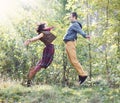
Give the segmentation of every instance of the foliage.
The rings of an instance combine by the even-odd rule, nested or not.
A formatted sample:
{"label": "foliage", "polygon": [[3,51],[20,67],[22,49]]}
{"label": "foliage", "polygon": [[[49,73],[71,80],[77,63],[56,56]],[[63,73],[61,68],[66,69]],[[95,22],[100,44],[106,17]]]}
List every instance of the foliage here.
{"label": "foliage", "polygon": [[[44,46],[41,42],[37,42],[33,44],[32,43],[29,47],[25,47],[23,43],[27,39],[33,37],[37,35],[35,30],[37,22],[47,21],[49,26],[56,26],[53,32],[58,38],[54,41],[55,47],[55,54],[53,62],[51,66],[46,70],[42,69],[36,76],[35,80],[36,84],[38,82],[54,84],[60,84],[63,82],[63,78],[67,80],[67,84],[69,85],[73,84],[78,78],[77,73],[70,64],[65,57],[67,63],[65,71],[64,69],[64,44],[62,39],[69,25],[68,17],[70,12],[75,11],[79,14],[78,20],[83,24],[83,30],[91,36],[91,40],[90,41],[83,39],[79,34],[77,42],[77,50],[78,58],[84,69],[88,71],[89,74],[92,73],[92,77],[91,81],[96,79],[97,78],[101,77],[101,80],[105,79],[108,82],[109,86],[115,87],[119,87],[120,81],[119,82],[120,54],[120,12],[119,8],[120,0],[89,0],[43,0],[45,1],[38,0],[29,2],[23,3],[19,2],[23,0],[18,0],[19,5],[14,12],[13,15],[7,15],[7,21],[0,21],[0,52],[0,69],[1,77],[5,76],[14,79],[18,79],[20,80],[25,78],[28,72],[29,68],[37,63],[40,58],[42,54],[42,50]],[[109,76],[109,80],[107,80],[108,74]]]}

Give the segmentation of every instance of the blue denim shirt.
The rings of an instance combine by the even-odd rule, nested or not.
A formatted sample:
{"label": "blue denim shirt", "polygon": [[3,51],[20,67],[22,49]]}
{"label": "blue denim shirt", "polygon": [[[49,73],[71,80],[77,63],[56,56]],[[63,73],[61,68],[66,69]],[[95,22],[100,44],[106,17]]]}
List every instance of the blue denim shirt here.
{"label": "blue denim shirt", "polygon": [[69,41],[73,41],[77,39],[77,33],[81,34],[85,39],[86,37],[86,33],[83,32],[85,31],[83,31],[78,23],[78,21],[74,21],[73,23],[72,21],[63,39],[63,41],[66,41],[64,42]]}

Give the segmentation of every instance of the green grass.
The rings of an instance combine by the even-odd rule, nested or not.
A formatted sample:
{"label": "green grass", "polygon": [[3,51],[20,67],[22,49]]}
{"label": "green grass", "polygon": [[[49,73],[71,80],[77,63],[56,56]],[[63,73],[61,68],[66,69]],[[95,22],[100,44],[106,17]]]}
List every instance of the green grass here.
{"label": "green grass", "polygon": [[0,87],[0,103],[120,103],[120,89],[118,88],[114,89],[112,88],[108,88],[108,87],[103,85],[103,86],[98,85],[98,86],[89,87],[82,85],[84,86],[77,86],[67,87],[63,87],[55,85],[35,85],[31,87],[25,87],[20,84],[20,82],[8,80],[6,82],[4,81],[0,81],[1,82]]}

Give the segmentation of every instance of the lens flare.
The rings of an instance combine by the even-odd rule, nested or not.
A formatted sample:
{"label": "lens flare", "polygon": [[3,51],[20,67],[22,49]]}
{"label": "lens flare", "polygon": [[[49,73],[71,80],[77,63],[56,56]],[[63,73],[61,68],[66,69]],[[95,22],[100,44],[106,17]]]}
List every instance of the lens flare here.
{"label": "lens flare", "polygon": [[10,15],[14,15],[14,13],[17,7],[17,2],[14,0],[0,0],[0,22],[6,21],[8,16]]}

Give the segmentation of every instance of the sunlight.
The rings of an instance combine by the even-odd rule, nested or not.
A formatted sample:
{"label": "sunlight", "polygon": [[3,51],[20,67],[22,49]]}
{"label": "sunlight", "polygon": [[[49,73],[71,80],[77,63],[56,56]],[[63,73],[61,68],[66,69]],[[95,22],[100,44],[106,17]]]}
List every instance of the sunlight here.
{"label": "sunlight", "polygon": [[[36,2],[38,1],[32,0],[20,0],[20,1],[22,5],[22,7],[29,8],[36,9],[37,6],[39,6],[41,5]],[[41,4],[43,3],[41,2],[45,0],[40,0]]]}
{"label": "sunlight", "polygon": [[16,11],[17,6],[16,3],[18,3],[14,1],[16,0],[0,0],[0,22],[6,21],[8,16],[12,14],[13,16],[15,9]]}
{"label": "sunlight", "polygon": [[0,0],[0,15],[3,14],[10,12],[14,7],[14,2],[15,4],[14,0]]}
{"label": "sunlight", "polygon": [[20,0],[23,4],[28,5],[34,5],[35,1],[36,0]]}
{"label": "sunlight", "polygon": [[0,22],[2,22],[2,23],[8,19],[10,18],[8,17],[16,17],[14,16],[19,15],[20,16],[19,10],[20,12],[21,8],[27,8],[31,7],[32,9],[37,5],[39,5],[33,0],[0,0]]}

